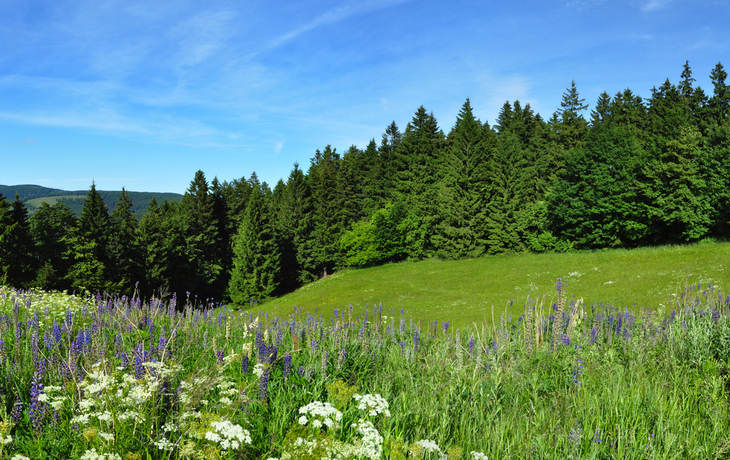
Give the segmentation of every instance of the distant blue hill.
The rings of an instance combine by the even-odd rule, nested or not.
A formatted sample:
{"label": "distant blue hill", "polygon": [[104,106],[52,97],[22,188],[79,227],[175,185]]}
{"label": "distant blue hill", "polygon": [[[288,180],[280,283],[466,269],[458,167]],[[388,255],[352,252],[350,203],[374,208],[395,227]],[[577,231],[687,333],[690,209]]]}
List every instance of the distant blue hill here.
{"label": "distant blue hill", "polygon": [[[27,184],[10,186],[0,185],[0,193],[10,202],[14,201],[16,193],[25,205],[31,216],[43,201],[51,205],[62,200],[69,206],[74,214],[79,218],[88,190],[68,191]],[[141,192],[127,191],[133,204],[132,210],[137,218],[141,217],[153,197],[161,204],[166,200],[180,202],[183,195],[175,193]],[[111,213],[122,191],[107,191],[97,190]]]}

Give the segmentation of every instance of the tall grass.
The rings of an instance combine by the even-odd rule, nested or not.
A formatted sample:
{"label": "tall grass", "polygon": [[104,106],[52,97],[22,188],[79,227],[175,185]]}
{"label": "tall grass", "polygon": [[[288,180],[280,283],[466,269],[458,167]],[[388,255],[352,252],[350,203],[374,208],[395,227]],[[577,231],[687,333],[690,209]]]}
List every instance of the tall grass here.
{"label": "tall grass", "polygon": [[730,299],[713,286],[693,285],[667,303],[666,310],[632,310],[576,301],[560,280],[552,300],[530,301],[515,318],[494,312],[495,320],[457,329],[447,323],[427,322],[377,308],[357,316],[352,309],[337,310],[329,317],[308,315],[297,309],[280,316],[233,311],[225,306],[96,296],[85,298],[4,289],[0,295],[0,418],[2,458],[97,458],[146,459],[201,458],[251,459],[286,458],[610,459],[730,458],[729,384],[730,366]]}

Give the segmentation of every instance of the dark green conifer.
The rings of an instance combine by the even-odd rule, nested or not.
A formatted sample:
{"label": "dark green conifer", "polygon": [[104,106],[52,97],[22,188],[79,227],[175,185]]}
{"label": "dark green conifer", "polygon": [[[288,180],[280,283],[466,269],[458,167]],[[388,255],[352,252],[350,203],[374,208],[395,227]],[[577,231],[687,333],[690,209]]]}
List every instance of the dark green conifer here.
{"label": "dark green conifer", "polygon": [[231,299],[239,305],[248,304],[251,299],[262,300],[272,295],[276,290],[278,285],[280,266],[280,255],[276,240],[274,225],[272,221],[270,205],[266,184],[253,187],[234,245],[233,269],[228,290]]}

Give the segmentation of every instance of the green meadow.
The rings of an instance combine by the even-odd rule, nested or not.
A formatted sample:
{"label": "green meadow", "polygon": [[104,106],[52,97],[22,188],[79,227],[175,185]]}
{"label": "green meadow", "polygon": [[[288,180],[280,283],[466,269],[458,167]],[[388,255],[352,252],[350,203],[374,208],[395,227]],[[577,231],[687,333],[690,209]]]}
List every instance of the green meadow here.
{"label": "green meadow", "polygon": [[686,285],[730,286],[730,243],[705,241],[691,245],[562,253],[538,254],[529,253],[489,256],[473,259],[449,261],[435,259],[390,264],[371,268],[342,270],[329,277],[307,285],[290,294],[261,303],[254,309],[274,314],[288,314],[296,305],[304,312],[329,315],[336,309],[352,307],[359,315],[367,305],[383,305],[383,315],[401,310],[424,321],[449,321],[455,325],[469,325],[473,323],[492,322],[492,308],[496,317],[504,313],[520,316],[528,297],[535,301],[554,302],[556,297],[556,280],[561,277],[570,298],[582,299],[586,305],[603,303],[638,310],[643,307],[656,310],[669,305],[671,294],[682,294]]}

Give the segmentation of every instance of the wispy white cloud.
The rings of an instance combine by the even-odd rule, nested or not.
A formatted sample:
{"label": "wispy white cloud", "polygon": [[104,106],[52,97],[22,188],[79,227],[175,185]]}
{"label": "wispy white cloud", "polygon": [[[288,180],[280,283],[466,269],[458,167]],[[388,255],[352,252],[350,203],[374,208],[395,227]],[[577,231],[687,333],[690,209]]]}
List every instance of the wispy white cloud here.
{"label": "wispy white cloud", "polygon": [[38,143],[38,140],[35,139],[31,137],[28,138],[20,142],[22,144],[27,144]]}
{"label": "wispy white cloud", "polygon": [[641,5],[641,10],[645,12],[649,12],[665,8],[669,4],[673,1],[671,0],[649,0]]}
{"label": "wispy white cloud", "polygon": [[274,152],[277,154],[279,154],[284,146],[285,140],[281,140],[281,141],[275,143],[274,146]]}
{"label": "wispy white cloud", "polygon": [[352,2],[329,10],[319,15],[312,20],[294,29],[275,38],[268,43],[267,49],[271,49],[276,48],[292,40],[302,34],[321,26],[332,24],[343,20],[355,15],[398,5],[412,0],[377,0],[375,1],[368,1]]}

